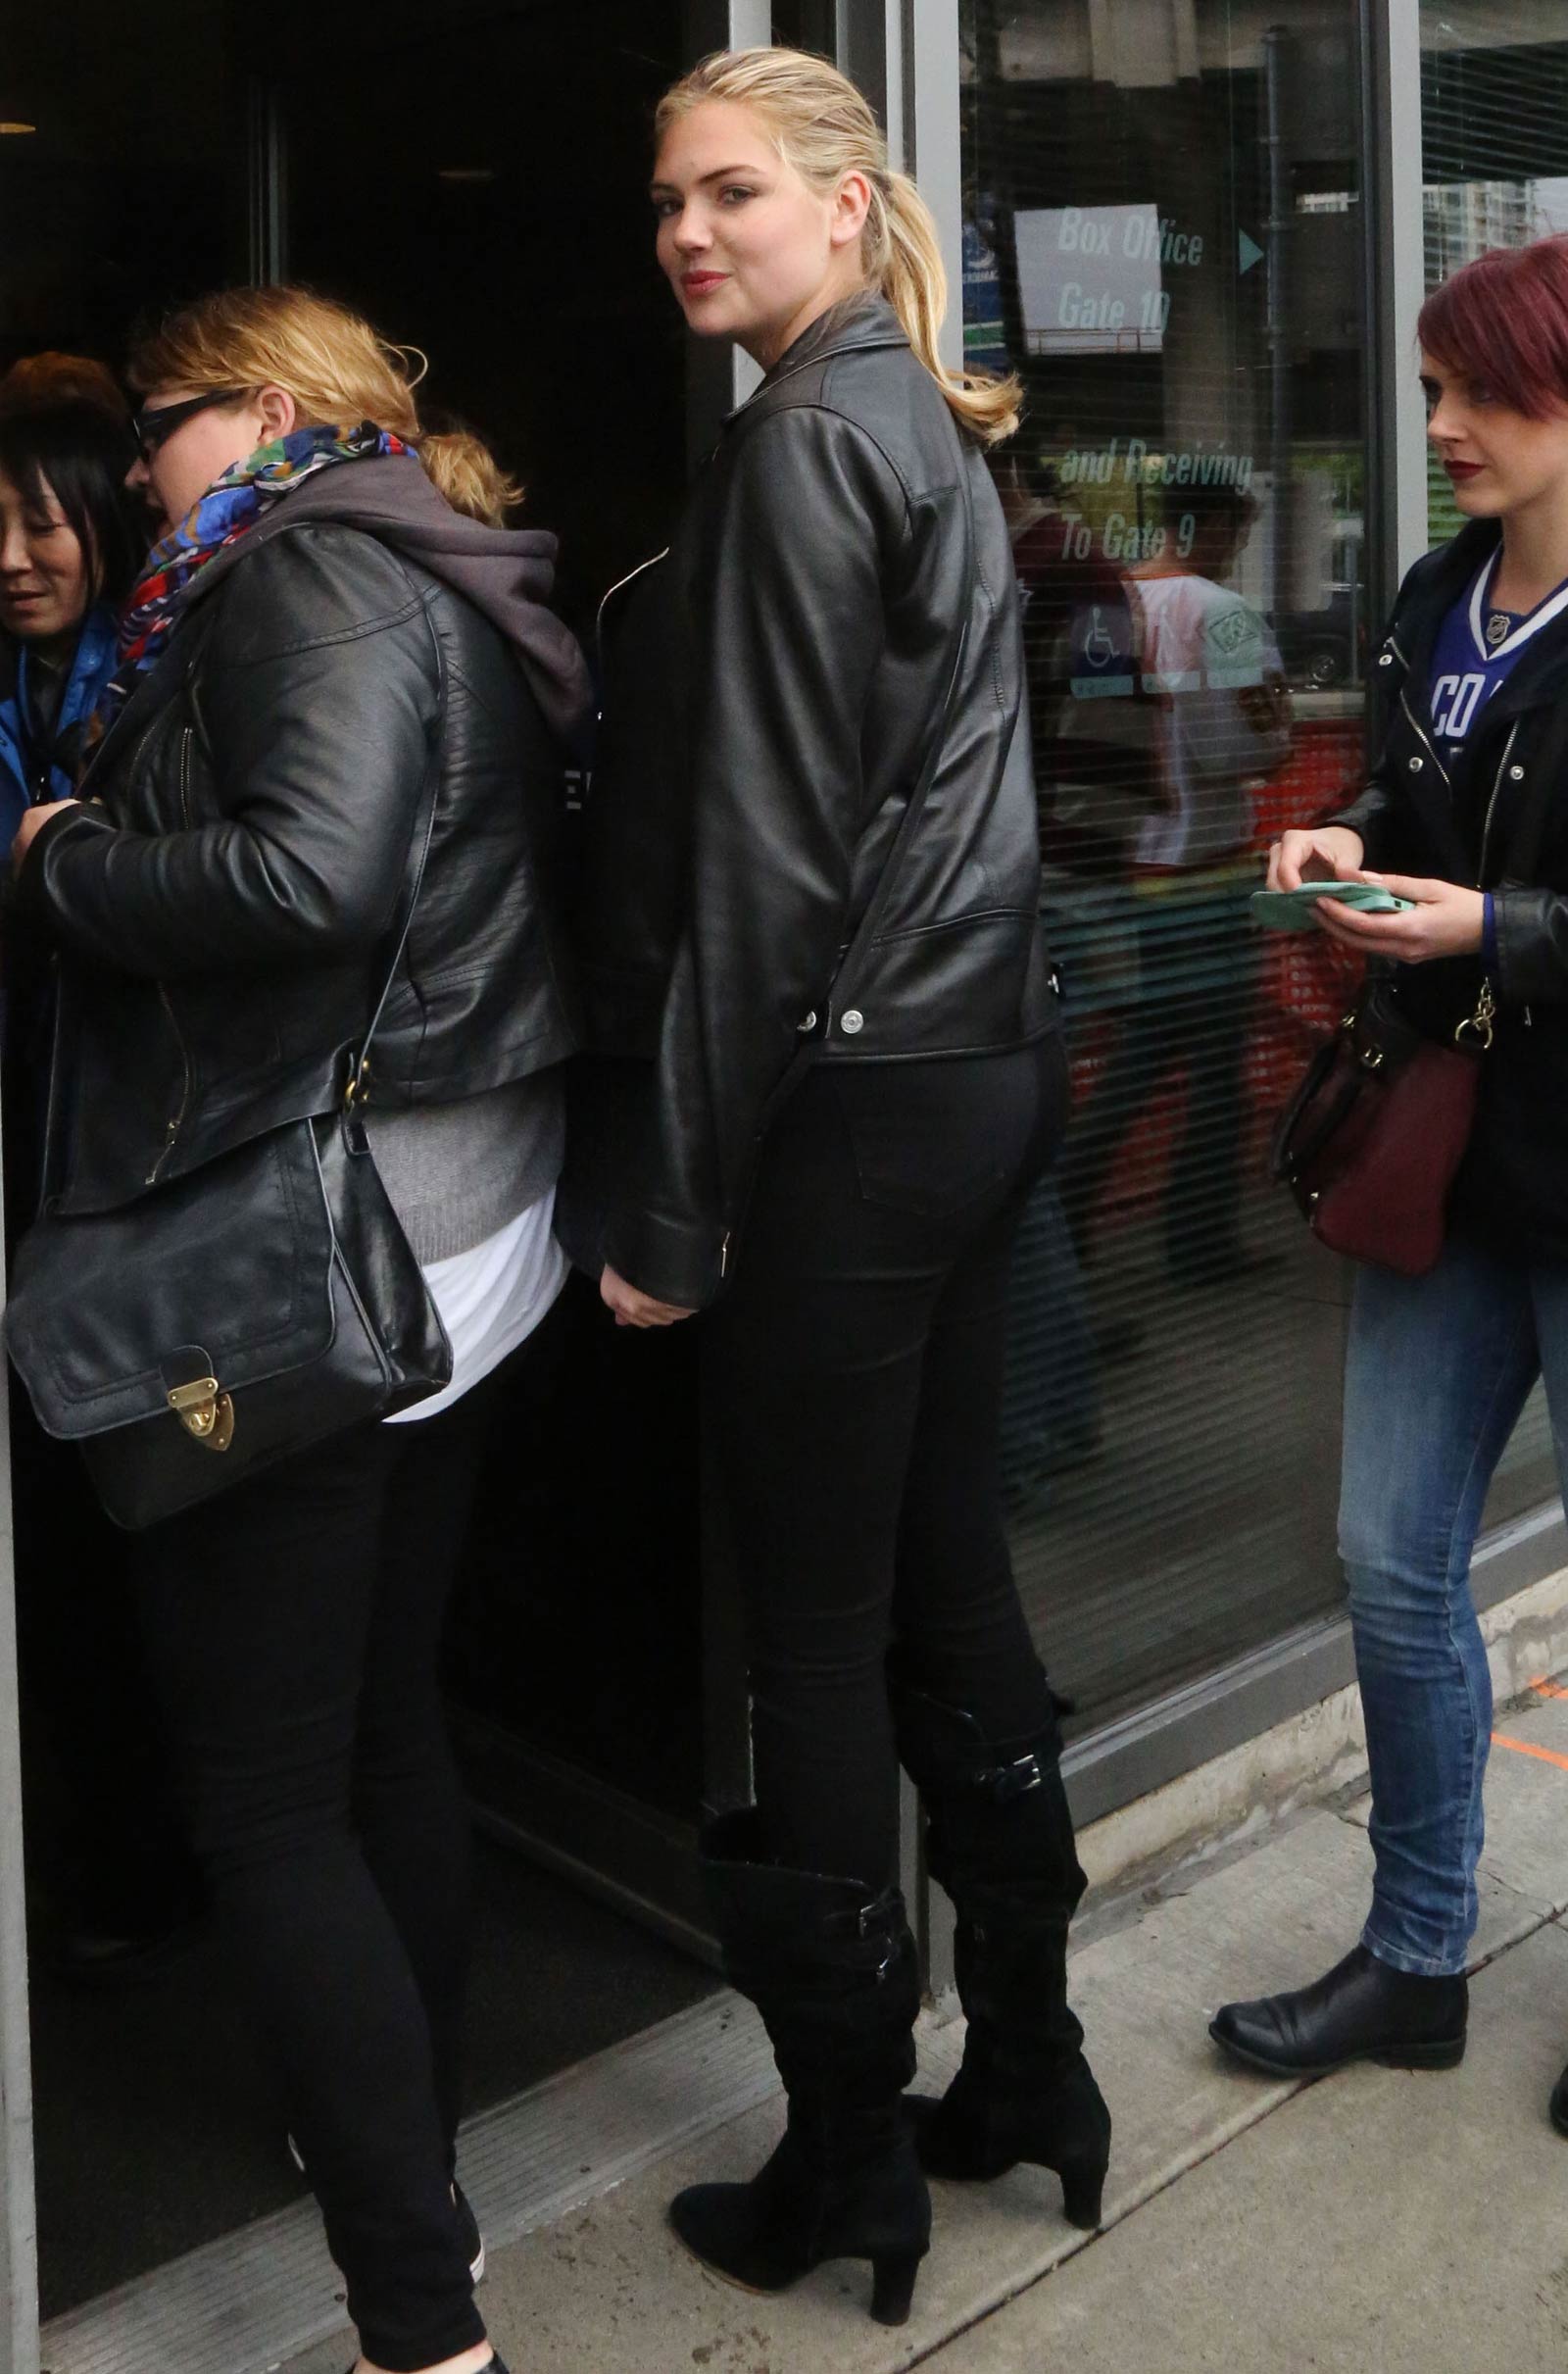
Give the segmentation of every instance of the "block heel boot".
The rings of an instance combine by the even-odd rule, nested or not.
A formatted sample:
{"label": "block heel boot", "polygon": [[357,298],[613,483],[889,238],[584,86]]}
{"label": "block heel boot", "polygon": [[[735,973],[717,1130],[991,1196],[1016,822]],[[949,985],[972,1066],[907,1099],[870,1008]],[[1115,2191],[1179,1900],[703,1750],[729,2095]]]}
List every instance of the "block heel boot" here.
{"label": "block heel boot", "polygon": [[699,2184],[676,2197],[668,2213],[674,2232],[699,2260],[728,2281],[760,2293],[779,2292],[824,2261],[845,2257],[870,2261],[873,2279],[870,2314],[883,2325],[905,2323],[930,2234],[930,2195],[901,2104],[915,2064],[911,2031],[920,2001],[916,1954],[897,1889],[876,1897],[858,1880],[788,1870],[761,1859],[757,1816],[749,1812],[725,1817],[711,1827],[702,1844],[705,1875],[731,1984],[759,2007],[769,2037],[788,2102],[787,2131],[768,2162],[749,2184]]}
{"label": "block heel boot", "polygon": [[1047,2167],[1060,2177],[1066,2219],[1087,2231],[1099,2226],[1111,2131],[1110,2114],[1083,2053],[1083,2029],[1067,2003],[1065,1955],[1070,1919],[1085,1889],[1059,1768],[1060,1742],[1054,1718],[1033,1738],[992,1744],[975,1718],[895,1679],[893,1700],[901,1758],[926,1803],[929,1867],[957,1912],[955,1971],[968,2029],[961,2067],[941,2101],[912,2096],[907,2103],[922,2163],[930,2175],[960,2181],[992,2180],[1022,2161]]}

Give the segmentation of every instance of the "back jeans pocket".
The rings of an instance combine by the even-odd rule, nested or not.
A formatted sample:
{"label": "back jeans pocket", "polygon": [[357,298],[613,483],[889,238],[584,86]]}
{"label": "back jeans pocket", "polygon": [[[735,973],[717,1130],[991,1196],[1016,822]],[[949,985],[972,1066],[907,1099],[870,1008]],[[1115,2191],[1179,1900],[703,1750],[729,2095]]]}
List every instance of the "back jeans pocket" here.
{"label": "back jeans pocket", "polygon": [[879,1208],[933,1219],[949,1219],[988,1197],[995,1200],[1025,1177],[1042,1117],[1033,1055],[1025,1065],[1011,1055],[939,1062],[833,1066],[834,1083],[862,1200]]}

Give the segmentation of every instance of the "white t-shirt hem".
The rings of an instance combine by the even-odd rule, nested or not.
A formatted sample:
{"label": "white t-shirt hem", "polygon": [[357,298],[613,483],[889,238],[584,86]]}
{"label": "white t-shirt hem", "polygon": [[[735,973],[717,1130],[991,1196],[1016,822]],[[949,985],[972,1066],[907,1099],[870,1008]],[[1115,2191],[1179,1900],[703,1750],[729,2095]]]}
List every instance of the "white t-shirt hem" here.
{"label": "white t-shirt hem", "polygon": [[416,1422],[450,1408],[501,1364],[541,1324],[565,1285],[569,1265],[553,1233],[554,1187],[480,1244],[461,1254],[423,1265],[422,1272],[454,1351],[453,1375],[447,1387],[383,1421],[390,1424]]}

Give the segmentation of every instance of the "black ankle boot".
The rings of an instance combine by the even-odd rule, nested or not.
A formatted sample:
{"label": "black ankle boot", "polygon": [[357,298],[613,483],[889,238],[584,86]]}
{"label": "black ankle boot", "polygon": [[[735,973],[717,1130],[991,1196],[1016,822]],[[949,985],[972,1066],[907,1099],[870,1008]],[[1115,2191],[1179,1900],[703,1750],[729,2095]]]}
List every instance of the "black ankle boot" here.
{"label": "black ankle boot", "polygon": [[1457,2065],[1465,2051],[1468,1986],[1464,1976],[1418,1977],[1393,1969],[1359,1945],[1327,1974],[1305,1989],[1223,2006],[1210,2024],[1209,2034],[1234,2058],[1274,2075],[1315,2077],[1359,2060],[1368,2058],[1393,2067],[1441,2069]]}
{"label": "black ankle boot", "polygon": [[993,1747],[974,1718],[894,1679],[893,1702],[901,1757],[926,1801],[929,1865],[957,1911],[955,1971],[968,2025],[962,2064],[942,2102],[910,2099],[919,2155],[929,2174],[958,2180],[992,2179],[1022,2161],[1051,2168],[1060,2177],[1068,2221],[1089,2231],[1099,2224],[1111,2129],[1110,2115],[1082,2053],[1083,2029],[1067,2004],[1065,1957],[1069,1922],[1085,1887],[1059,1773],[1059,1738],[1054,1721],[1031,1739]]}
{"label": "black ankle boot", "polygon": [[731,1982],[762,2014],[789,2102],[788,2131],[767,2163],[750,2184],[699,2184],[676,2197],[668,2215],[681,2241],[711,2270],[752,2291],[775,2293],[829,2258],[869,2258],[873,2269],[872,2316],[886,2325],[906,2321],[919,2262],[929,2248],[930,2202],[900,2100],[913,2070],[912,2025],[919,2005],[918,1962],[897,1890],[875,1899],[856,1880],[792,1871],[760,1861],[758,1817],[745,1812],[714,1823],[703,1842],[705,1873]]}

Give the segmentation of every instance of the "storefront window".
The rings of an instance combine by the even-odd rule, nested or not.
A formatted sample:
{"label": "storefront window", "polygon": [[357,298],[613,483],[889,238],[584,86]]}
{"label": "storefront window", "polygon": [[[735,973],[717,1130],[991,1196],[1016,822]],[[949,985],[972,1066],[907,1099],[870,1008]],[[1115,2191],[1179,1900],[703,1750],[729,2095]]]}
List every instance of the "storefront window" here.
{"label": "storefront window", "polygon": [[1029,1211],[1015,1282],[1004,1448],[1018,1571],[1048,1660],[1086,1717],[1102,1718],[1223,1662],[1340,1604],[1334,1529],[1346,1280],[1265,1177],[1268,1128],[1319,1031],[1342,1011],[1349,985],[1320,940],[1261,940],[1248,918],[1268,839],[1329,811],[1357,777],[1364,742],[1363,323],[1355,11],[1349,0],[1291,0],[1266,15],[1220,0],[1145,0],[1104,10],[1085,0],[963,0],[965,333],[971,363],[1022,373],[1026,427],[998,467],[1023,590],[1041,830],[1051,925],[1063,972],[1078,1104],[1063,1165]]}
{"label": "storefront window", "polygon": [[[1516,246],[1550,233],[1568,232],[1568,36],[1559,8],[1537,1],[1421,1],[1425,279],[1430,288],[1490,247]],[[1556,1496],[1557,1486],[1544,1395],[1538,1390],[1524,1413],[1496,1476],[1489,1515],[1496,1522]],[[1435,545],[1453,535],[1461,523],[1447,478],[1434,461],[1428,471],[1430,536]]]}

